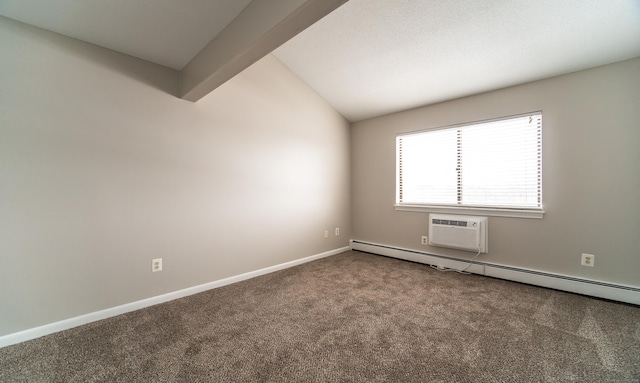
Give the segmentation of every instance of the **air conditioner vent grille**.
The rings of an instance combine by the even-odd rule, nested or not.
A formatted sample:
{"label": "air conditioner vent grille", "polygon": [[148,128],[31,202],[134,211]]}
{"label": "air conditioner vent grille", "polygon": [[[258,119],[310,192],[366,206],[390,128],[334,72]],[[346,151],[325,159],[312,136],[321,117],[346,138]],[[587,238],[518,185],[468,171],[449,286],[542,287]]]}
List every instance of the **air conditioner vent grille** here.
{"label": "air conditioner vent grille", "polygon": [[434,219],[432,220],[433,224],[438,224],[445,225],[458,226],[467,227],[468,225],[468,221],[460,221],[441,219]]}

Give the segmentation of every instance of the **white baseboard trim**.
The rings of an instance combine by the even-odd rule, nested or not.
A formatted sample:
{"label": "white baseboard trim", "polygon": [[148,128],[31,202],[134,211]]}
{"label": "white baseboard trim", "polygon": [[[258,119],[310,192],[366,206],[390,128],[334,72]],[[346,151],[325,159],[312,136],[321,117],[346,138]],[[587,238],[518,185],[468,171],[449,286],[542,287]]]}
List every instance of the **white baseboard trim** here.
{"label": "white baseboard trim", "polygon": [[[640,305],[640,287],[623,285],[550,273],[477,261],[466,270],[472,273],[559,290],[622,302]],[[468,265],[468,261],[461,261],[455,258],[408,249],[356,240],[351,240],[351,249],[421,263],[459,270],[464,268]]]}
{"label": "white baseboard trim", "polygon": [[119,315],[144,308],[195,294],[209,290],[260,276],[344,252],[350,250],[350,247],[344,247],[322,253],[253,271],[192,287],[141,300],[60,321],[30,329],[25,330],[0,337],[0,348],[37,338],[57,332]]}

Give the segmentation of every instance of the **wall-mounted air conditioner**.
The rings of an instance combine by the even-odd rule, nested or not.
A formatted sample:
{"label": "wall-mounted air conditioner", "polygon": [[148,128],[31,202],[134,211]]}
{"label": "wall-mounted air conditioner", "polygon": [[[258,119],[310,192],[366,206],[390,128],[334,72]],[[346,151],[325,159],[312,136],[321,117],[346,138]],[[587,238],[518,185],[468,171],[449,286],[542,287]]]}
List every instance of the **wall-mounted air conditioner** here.
{"label": "wall-mounted air conditioner", "polygon": [[445,247],[484,253],[488,253],[488,221],[487,217],[483,217],[454,215],[429,214],[429,231],[428,244],[434,246]]}

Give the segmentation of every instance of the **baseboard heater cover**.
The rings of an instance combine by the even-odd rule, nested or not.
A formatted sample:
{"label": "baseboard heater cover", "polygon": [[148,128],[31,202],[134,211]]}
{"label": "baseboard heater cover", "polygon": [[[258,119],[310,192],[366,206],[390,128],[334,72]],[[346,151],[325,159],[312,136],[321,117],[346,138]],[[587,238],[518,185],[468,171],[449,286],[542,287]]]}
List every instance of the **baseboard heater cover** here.
{"label": "baseboard heater cover", "polygon": [[[622,302],[640,305],[640,287],[628,286],[550,273],[476,261],[467,271],[476,274],[549,288]],[[351,249],[425,264],[454,269],[460,269],[468,266],[468,261],[455,258],[392,246],[351,239]]]}

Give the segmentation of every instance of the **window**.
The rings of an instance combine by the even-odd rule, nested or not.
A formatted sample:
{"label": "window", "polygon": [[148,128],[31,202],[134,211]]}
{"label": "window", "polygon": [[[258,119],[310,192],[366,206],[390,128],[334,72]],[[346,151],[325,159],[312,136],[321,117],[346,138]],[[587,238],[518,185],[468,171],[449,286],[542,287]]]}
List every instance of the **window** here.
{"label": "window", "polygon": [[540,111],[529,114],[400,135],[396,137],[397,167],[397,182],[396,205],[399,210],[444,211],[454,209],[480,210],[484,215],[489,211],[497,215],[542,218],[541,151],[542,116]]}

